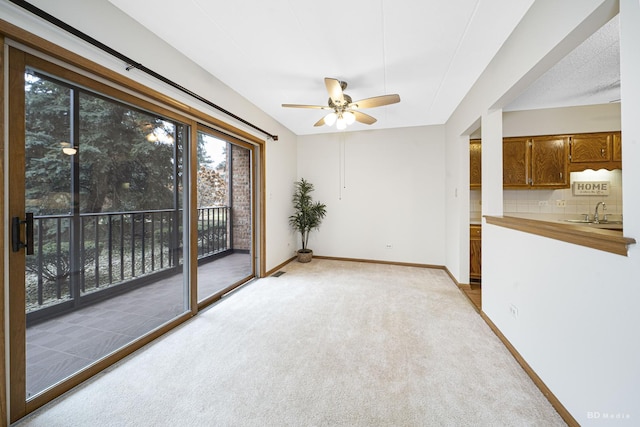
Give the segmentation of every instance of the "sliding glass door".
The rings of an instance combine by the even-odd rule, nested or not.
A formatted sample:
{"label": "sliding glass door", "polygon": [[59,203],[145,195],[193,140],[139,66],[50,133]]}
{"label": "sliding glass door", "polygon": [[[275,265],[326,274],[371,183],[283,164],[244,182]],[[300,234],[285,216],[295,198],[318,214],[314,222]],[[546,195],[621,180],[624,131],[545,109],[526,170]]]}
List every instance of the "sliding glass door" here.
{"label": "sliding glass door", "polygon": [[[256,193],[257,182],[262,176],[262,144],[254,140],[256,145],[203,125],[168,108],[161,96],[145,98],[53,63],[10,46],[6,49],[6,102],[8,144],[5,153],[6,204],[5,215],[9,251],[6,258],[8,291],[9,401],[10,422],[14,422],[193,316],[198,310],[256,276],[257,258],[264,252],[264,242],[256,244],[257,225],[263,226]],[[255,139],[241,131],[242,138]],[[199,114],[206,121],[215,119]]]}
{"label": "sliding glass door", "polygon": [[10,92],[9,205],[11,244],[10,257],[10,349],[11,419],[15,420],[27,412],[30,401],[77,377],[86,377],[100,364],[122,349],[189,311],[189,289],[185,274],[188,256],[185,236],[188,216],[182,213],[186,205],[186,174],[185,161],[190,129],[178,121],[116,101],[110,97],[73,84],[52,73],[29,66],[24,53],[12,49],[10,79],[12,83]]}
{"label": "sliding glass door", "polygon": [[253,277],[255,273],[253,259],[253,206],[252,147],[221,133],[203,127],[198,131],[197,162],[197,200],[198,258],[198,301],[200,305],[215,300],[225,293]]}

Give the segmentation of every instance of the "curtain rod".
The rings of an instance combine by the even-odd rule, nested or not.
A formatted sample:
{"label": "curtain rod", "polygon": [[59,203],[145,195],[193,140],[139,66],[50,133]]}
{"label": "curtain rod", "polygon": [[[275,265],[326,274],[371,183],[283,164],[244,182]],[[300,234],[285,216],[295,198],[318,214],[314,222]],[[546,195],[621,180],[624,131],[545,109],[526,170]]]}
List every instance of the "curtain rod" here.
{"label": "curtain rod", "polygon": [[242,123],[262,133],[277,142],[279,136],[271,134],[242,118],[221,107],[192,91],[146,67],[123,54],[75,28],[31,4],[23,0],[9,0],[9,1],[26,10],[44,19],[50,23],[78,37],[96,47],[121,60],[127,64],[126,70],[137,69],[171,86],[208,105]]}

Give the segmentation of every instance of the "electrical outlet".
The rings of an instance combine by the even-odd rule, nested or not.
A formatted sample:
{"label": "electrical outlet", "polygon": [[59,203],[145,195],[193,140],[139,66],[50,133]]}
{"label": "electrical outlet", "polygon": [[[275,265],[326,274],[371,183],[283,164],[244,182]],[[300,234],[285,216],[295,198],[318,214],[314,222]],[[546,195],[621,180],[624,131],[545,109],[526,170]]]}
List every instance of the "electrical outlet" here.
{"label": "electrical outlet", "polygon": [[546,200],[542,200],[538,202],[539,206],[548,206],[548,201]]}
{"label": "electrical outlet", "polygon": [[387,245],[386,243],[386,248],[389,249],[393,248],[392,247],[392,244],[388,243]]}
{"label": "electrical outlet", "polygon": [[518,307],[513,304],[511,304],[509,309],[511,314],[513,318],[517,319],[518,317]]}
{"label": "electrical outlet", "polygon": [[556,207],[566,207],[566,200],[556,200]]}

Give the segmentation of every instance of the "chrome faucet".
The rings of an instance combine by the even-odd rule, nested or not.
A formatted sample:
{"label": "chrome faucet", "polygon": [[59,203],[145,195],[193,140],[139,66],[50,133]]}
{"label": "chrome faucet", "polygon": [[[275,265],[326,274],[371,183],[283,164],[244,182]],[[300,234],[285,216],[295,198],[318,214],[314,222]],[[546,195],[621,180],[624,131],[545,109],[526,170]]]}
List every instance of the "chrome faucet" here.
{"label": "chrome faucet", "polygon": [[595,211],[593,221],[596,224],[600,222],[599,217],[598,209],[600,205],[602,205],[602,209],[605,210],[606,210],[606,206],[605,202],[601,202],[603,201],[599,202],[598,202],[595,207]]}

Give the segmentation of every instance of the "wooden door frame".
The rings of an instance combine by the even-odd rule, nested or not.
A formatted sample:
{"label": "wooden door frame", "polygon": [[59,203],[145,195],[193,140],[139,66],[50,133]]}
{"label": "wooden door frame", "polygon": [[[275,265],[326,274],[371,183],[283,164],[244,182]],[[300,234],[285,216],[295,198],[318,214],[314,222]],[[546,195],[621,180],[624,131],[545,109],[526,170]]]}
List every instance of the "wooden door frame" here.
{"label": "wooden door frame", "polygon": [[[9,399],[9,421],[14,422],[57,397],[178,325],[193,316],[192,312],[185,312],[170,320],[163,326],[148,334],[133,340],[126,346],[77,371],[72,377],[67,378],[29,399],[26,395],[26,324],[24,283],[25,261],[24,250],[8,253],[9,301],[9,364],[10,386],[8,391]],[[107,87],[96,82],[95,86],[89,85],[90,79],[83,77],[61,67],[24,52],[14,47],[9,47],[9,91],[7,95],[10,109],[6,112],[9,119],[8,146],[9,166],[7,175],[11,181],[8,198],[10,206],[2,213],[6,217],[25,217],[25,198],[25,134],[26,130],[25,115],[25,72],[30,66],[67,79],[77,85],[80,81],[91,90],[111,95],[121,102],[127,101],[132,105],[183,123],[186,121],[180,116],[144,102],[134,102],[137,98],[130,95],[122,95],[114,88],[103,90]],[[23,291],[13,292],[11,288],[17,289],[18,285]],[[183,273],[188,278],[188,272]]]}
{"label": "wooden door frame", "polygon": [[[5,179],[5,108],[5,48],[4,37],[0,32],[0,139],[1,143],[0,154],[0,210],[3,214],[4,219],[5,207],[4,197]],[[0,317],[2,325],[0,329],[0,426],[6,426],[8,423],[8,417],[6,379],[6,356],[5,339],[6,335],[5,330],[6,326],[5,317],[5,295],[4,286],[0,289]],[[4,284],[5,270],[5,243],[0,246],[0,275]],[[6,242],[4,222],[0,229],[0,242]]]}
{"label": "wooden door frame", "polygon": [[[17,332],[26,330],[26,317],[24,312],[25,302],[25,292],[13,292],[12,289],[19,285],[24,286],[25,257],[24,248],[16,252],[8,251],[8,262],[11,267],[8,271],[9,287],[9,355],[10,377],[9,402],[10,422],[15,422],[27,413],[26,400],[26,335]],[[9,50],[9,73],[8,77],[9,85],[9,107],[7,113],[10,119],[8,129],[8,177],[24,176],[25,152],[23,136],[25,132],[25,120],[10,120],[14,116],[25,117],[25,102],[24,89],[24,71],[26,64],[25,53],[12,47]],[[9,187],[8,207],[6,215],[24,218],[25,214],[25,205],[24,200],[25,184],[23,179],[16,179]]]}
{"label": "wooden door frame", "polygon": [[[4,47],[4,36],[33,49],[38,55],[23,52],[18,48],[12,47],[23,59],[20,79],[24,81],[24,66],[33,61],[54,67],[63,72],[66,78],[70,76],[80,79],[81,83],[90,82],[123,95],[117,99],[126,101],[135,100],[134,105],[149,105],[151,110],[179,120],[195,129],[195,123],[209,123],[256,146],[252,156],[255,167],[252,172],[255,184],[254,191],[254,253],[259,257],[255,266],[255,275],[260,278],[266,274],[266,239],[265,190],[266,141],[221,120],[175,100],[160,92],[149,88],[139,83],[0,19],[0,47]],[[42,393],[26,402],[26,390],[20,397],[21,401],[6,388],[7,382],[3,379],[9,375],[5,368],[5,363],[0,364],[0,426],[6,425],[9,419],[13,422],[87,379],[193,316],[197,311],[192,303],[192,311],[175,319],[160,329],[136,341],[121,352],[107,357],[73,379]],[[4,100],[10,93],[4,93],[5,85],[0,85],[2,100],[0,104],[0,132],[11,134],[2,147],[17,143],[10,139],[25,132],[18,127],[20,121],[8,121],[10,129],[4,129],[5,119],[10,112],[4,110]],[[17,83],[3,72],[8,61],[10,67],[16,67],[16,59],[6,57],[3,48],[0,57],[0,83],[6,80],[10,86]],[[104,80],[110,83],[103,83],[45,60],[44,56],[54,58]],[[24,200],[20,209],[4,205],[4,184],[0,191],[3,217],[24,215]],[[24,358],[25,348],[4,348],[0,362],[5,362],[9,355],[15,361],[22,353]],[[9,168],[5,171],[3,161],[0,167],[3,182],[7,177],[14,176],[11,167],[13,160],[8,162]],[[5,323],[0,333],[0,352],[3,348],[5,340],[1,338],[11,334]],[[118,87],[146,97],[147,101],[123,91]],[[10,306],[24,308],[24,303],[10,301]],[[0,272],[7,274],[4,262],[1,262]],[[0,159],[4,160],[8,155],[3,148]],[[194,295],[194,282],[190,280],[190,292]],[[4,226],[0,232],[0,237],[7,237]],[[3,283],[5,288],[15,281],[10,278],[8,283]],[[4,304],[0,304],[0,314],[3,314]],[[4,295],[0,295],[0,303],[4,302]],[[189,271],[190,279],[193,278],[193,271]],[[6,251],[2,247],[0,256]],[[20,315],[24,320],[24,309]],[[23,145],[24,140],[20,139],[19,143]],[[17,107],[10,105],[10,110]]]}
{"label": "wooden door frame", "polygon": [[[264,257],[260,257],[257,266],[255,260],[257,255],[258,241],[263,245],[264,240],[263,236],[264,230],[258,230],[257,225],[263,221],[261,215],[265,191],[257,190],[262,185],[256,180],[259,175],[264,156],[259,145],[250,143],[204,124],[196,122],[192,134],[192,148],[191,161],[195,167],[197,163],[197,133],[202,132],[231,144],[250,150],[251,200],[251,265],[253,277],[263,277],[265,269]],[[191,168],[195,171],[191,177],[192,192],[191,196],[191,220],[196,226],[192,228],[192,233],[197,233],[197,169]],[[245,282],[237,284],[231,288],[209,296],[199,302],[196,295],[192,295],[192,300],[198,308],[202,309],[217,301],[226,293],[243,284]],[[192,271],[192,277],[196,277],[194,294],[197,293],[197,264]],[[197,236],[192,236],[192,250],[197,253]]]}

